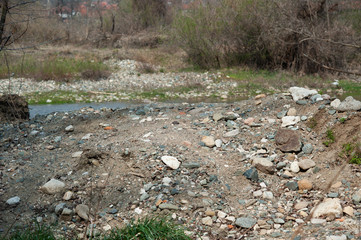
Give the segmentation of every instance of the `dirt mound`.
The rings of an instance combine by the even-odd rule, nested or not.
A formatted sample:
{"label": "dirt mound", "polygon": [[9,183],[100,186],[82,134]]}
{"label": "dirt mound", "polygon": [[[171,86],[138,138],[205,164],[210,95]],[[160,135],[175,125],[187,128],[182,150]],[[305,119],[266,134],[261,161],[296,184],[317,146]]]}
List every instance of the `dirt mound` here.
{"label": "dirt mound", "polygon": [[0,122],[19,120],[28,120],[29,118],[29,111],[28,104],[23,97],[18,96],[20,95],[12,94],[5,94],[0,97]]}

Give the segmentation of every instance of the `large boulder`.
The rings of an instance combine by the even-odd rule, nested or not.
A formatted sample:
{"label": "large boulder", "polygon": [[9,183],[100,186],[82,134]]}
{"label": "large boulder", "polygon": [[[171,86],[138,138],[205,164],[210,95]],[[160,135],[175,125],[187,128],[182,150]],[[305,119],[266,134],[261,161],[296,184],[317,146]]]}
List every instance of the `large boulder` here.
{"label": "large boulder", "polygon": [[28,120],[29,118],[29,111],[28,104],[23,97],[20,96],[15,94],[7,94],[0,96],[0,121],[7,121],[24,120]]}
{"label": "large boulder", "polygon": [[296,131],[288,129],[279,129],[276,134],[275,137],[275,141],[277,145],[278,148],[283,152],[297,152],[301,151],[302,144],[300,138],[299,134]]}
{"label": "large boulder", "polygon": [[289,92],[290,92],[294,101],[297,101],[310,96],[310,95],[314,95],[318,93],[317,92],[316,90],[310,90],[305,88],[297,87],[291,87],[290,89],[289,87]]}
{"label": "large boulder", "polygon": [[356,100],[351,96],[347,96],[346,99],[339,104],[338,105],[334,105],[334,109],[340,111],[356,111],[361,110],[361,102],[357,100]]}

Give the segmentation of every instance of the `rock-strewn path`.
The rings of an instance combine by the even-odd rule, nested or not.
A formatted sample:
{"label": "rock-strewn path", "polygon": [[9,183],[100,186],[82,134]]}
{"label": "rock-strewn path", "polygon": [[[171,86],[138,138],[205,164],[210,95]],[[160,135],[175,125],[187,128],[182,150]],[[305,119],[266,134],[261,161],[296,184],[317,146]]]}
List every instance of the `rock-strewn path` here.
{"label": "rock-strewn path", "polygon": [[[32,220],[48,223],[59,222],[55,227],[59,236],[82,237],[91,220],[96,234],[124,225],[132,219],[156,214],[169,215],[177,222],[185,225],[194,239],[289,239],[296,227],[305,222],[314,207],[321,202],[315,210],[312,220],[304,225],[302,235],[307,239],[357,239],[359,219],[361,211],[360,166],[348,164],[339,177],[335,175],[345,159],[340,156],[343,144],[361,141],[361,113],[354,110],[342,112],[335,110],[334,101],[327,96],[311,92],[297,99],[290,93],[269,96],[261,95],[249,100],[230,104],[152,104],[122,111],[107,109],[99,111],[88,109],[70,113],[56,113],[19,124],[3,124],[0,128],[0,181],[0,227],[3,232],[17,219],[15,227],[25,226]],[[326,146],[322,143],[328,140],[327,130],[331,130],[335,139]],[[333,184],[329,193],[322,192],[332,179]]]}

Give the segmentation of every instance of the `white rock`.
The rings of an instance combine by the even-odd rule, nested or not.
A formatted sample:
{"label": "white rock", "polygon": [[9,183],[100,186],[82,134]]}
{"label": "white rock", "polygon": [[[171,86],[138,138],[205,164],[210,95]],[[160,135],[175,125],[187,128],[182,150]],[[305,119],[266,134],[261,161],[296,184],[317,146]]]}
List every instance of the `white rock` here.
{"label": "white rock", "polygon": [[167,166],[173,169],[178,169],[180,165],[180,163],[177,159],[177,158],[170,156],[162,156],[161,159]]}
{"label": "white rock", "polygon": [[324,219],[312,218],[311,221],[312,224],[321,224],[326,223],[326,219]]}
{"label": "white rock", "polygon": [[294,125],[300,121],[301,120],[299,116],[284,116],[286,117],[282,117],[282,122],[281,127],[285,127]]}
{"label": "white rock", "polygon": [[215,140],[213,136],[203,136],[201,141],[206,145],[206,146],[211,148],[215,146]]}
{"label": "white rock", "polygon": [[301,169],[306,171],[307,170],[315,166],[316,165],[314,161],[310,159],[303,159],[305,160],[301,160],[299,163],[299,166]]}
{"label": "white rock", "polygon": [[18,204],[20,201],[20,197],[16,196],[14,197],[13,197],[7,200],[6,203],[11,206],[14,205]]}
{"label": "white rock", "polygon": [[168,177],[164,177],[162,180],[162,184],[166,186],[169,186],[172,181],[172,179]]}
{"label": "white rock", "polygon": [[320,204],[312,209],[311,212],[313,211],[313,217],[315,218],[319,218],[319,217],[332,215],[336,217],[340,217],[342,214],[342,208],[340,203],[340,199],[336,198],[326,198],[324,202],[320,203]]}
{"label": "white rock", "polygon": [[287,116],[296,116],[297,114],[297,110],[294,108],[290,108],[287,113]]}
{"label": "white rock", "polygon": [[219,210],[217,214],[218,218],[222,218],[222,219],[226,217],[228,215],[224,212],[220,211]]}
{"label": "white rock", "polygon": [[63,199],[63,200],[67,201],[71,199],[73,195],[73,192],[69,191],[68,191],[64,194]]}
{"label": "white rock", "polygon": [[289,87],[289,92],[290,92],[292,96],[294,101],[297,101],[302,99],[311,95],[313,95],[317,94],[317,91],[315,90],[310,90],[305,88],[297,87],[291,87],[290,89]]}
{"label": "white rock", "polygon": [[64,183],[60,181],[55,179],[51,179],[51,180],[44,184],[40,189],[42,191],[48,194],[54,194],[63,191],[64,187],[65,189],[65,185]]}
{"label": "white rock", "polygon": [[339,106],[335,108],[336,110],[341,111],[356,111],[361,110],[361,102],[357,100],[355,100],[352,96],[348,96],[343,102],[341,102]]}
{"label": "white rock", "polygon": [[93,134],[91,133],[89,133],[87,134],[80,139],[82,140],[89,140],[90,138]]}
{"label": "white rock", "polygon": [[228,138],[229,137],[234,137],[238,135],[239,134],[239,130],[237,129],[230,131],[224,134],[224,137]]}
{"label": "white rock", "polygon": [[341,103],[342,102],[338,99],[336,99],[330,103],[331,107],[333,107],[335,109],[339,107]]}
{"label": "white rock", "polygon": [[87,221],[89,218],[89,208],[88,206],[83,204],[80,204],[76,206],[75,211],[79,216],[80,217],[85,220]]}
{"label": "white rock", "polygon": [[331,236],[326,236],[326,240],[347,240],[347,236],[345,235],[338,236],[334,235],[329,235]]}
{"label": "white rock", "polygon": [[274,198],[273,193],[269,191],[265,191],[264,193],[263,191],[263,198],[271,200]]}
{"label": "white rock", "polygon": [[84,151],[77,151],[79,152],[75,152],[72,154],[72,158],[77,158],[81,157],[81,156],[83,152]]}
{"label": "white rock", "polygon": [[215,143],[216,147],[220,148],[222,145],[222,140],[221,139],[217,139],[216,141],[215,139]]}
{"label": "white rock", "polygon": [[74,129],[73,125],[70,125],[66,127],[65,130],[67,132],[73,132],[74,130]]}
{"label": "white rock", "polygon": [[254,191],[253,194],[254,197],[258,197],[262,196],[262,191],[260,190],[256,190],[258,191]]}
{"label": "white rock", "polygon": [[295,173],[298,173],[300,171],[299,164],[297,161],[293,161],[295,162],[292,162],[290,166],[290,170]]}
{"label": "white rock", "polygon": [[352,217],[354,216],[354,209],[352,207],[348,206],[346,206],[343,210],[343,212]]}
{"label": "white rock", "polygon": [[202,223],[203,224],[208,226],[212,226],[213,222],[211,217],[209,216],[201,219]]}

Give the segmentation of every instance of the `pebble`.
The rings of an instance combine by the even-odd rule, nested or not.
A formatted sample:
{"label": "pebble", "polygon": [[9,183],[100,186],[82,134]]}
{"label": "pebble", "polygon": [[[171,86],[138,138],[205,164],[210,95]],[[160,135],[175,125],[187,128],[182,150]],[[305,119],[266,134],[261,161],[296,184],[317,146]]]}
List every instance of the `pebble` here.
{"label": "pebble", "polygon": [[75,152],[72,154],[72,158],[80,158],[83,152],[84,151],[76,151],[78,152]]}
{"label": "pebble", "polygon": [[290,126],[297,124],[301,120],[299,116],[286,116],[282,118],[282,122],[281,127],[285,127]]}
{"label": "pebble", "polygon": [[269,191],[265,191],[264,193],[263,191],[263,198],[265,199],[272,200],[274,198],[273,193]]}
{"label": "pebble", "polygon": [[326,236],[326,240],[347,240],[347,236],[345,235],[338,236],[334,235],[329,235],[331,236]]}
{"label": "pebble", "polygon": [[311,190],[313,187],[312,182],[307,179],[303,179],[298,181],[298,186],[299,190]]}
{"label": "pebble", "polygon": [[65,128],[65,132],[73,132],[74,130],[74,129],[73,125],[70,125]]}
{"label": "pebble", "polygon": [[75,211],[78,215],[80,217],[86,221],[88,221],[89,217],[89,208],[88,206],[83,204],[80,204],[76,206]]}
{"label": "pebble", "polygon": [[160,209],[178,210],[179,210],[179,207],[173,204],[167,203],[163,203],[158,206]]}
{"label": "pebble", "polygon": [[321,203],[317,206],[312,209],[314,218],[318,218],[322,216],[329,216],[331,215],[336,217],[340,217],[342,214],[342,208],[340,203],[340,199],[336,198],[327,198]]}
{"label": "pebble", "polygon": [[287,116],[296,116],[297,114],[297,110],[294,108],[290,108],[287,113]]}
{"label": "pebble", "polygon": [[256,169],[257,168],[251,168],[249,169],[242,174],[246,177],[246,178],[251,180],[255,182],[259,181],[258,180],[258,173]]}
{"label": "pebble", "polygon": [[312,144],[308,143],[309,144],[305,144],[302,148],[302,151],[306,154],[311,154],[313,152],[313,148]]}
{"label": "pebble", "polygon": [[274,164],[272,162],[265,158],[255,158],[252,160],[252,164],[259,170],[265,173],[269,174],[273,174],[275,170],[274,168]]}
{"label": "pebble", "polygon": [[227,214],[225,212],[219,211],[217,213],[217,217],[222,219],[226,218]]}
{"label": "pebble", "polygon": [[51,179],[51,180],[44,184],[44,185],[39,189],[45,193],[50,194],[54,194],[63,191],[63,190],[65,187],[65,183],[64,183],[60,181],[55,179]]}
{"label": "pebble", "polygon": [[20,203],[20,197],[16,196],[11,198],[10,198],[5,202],[9,205],[12,206],[16,205]]}
{"label": "pebble", "polygon": [[162,156],[161,159],[166,165],[172,169],[178,169],[180,165],[180,163],[177,159],[177,158],[170,156]]}
{"label": "pebble", "polygon": [[311,221],[312,224],[322,224],[326,223],[326,219],[324,219],[312,218]]}
{"label": "pebble", "polygon": [[60,203],[58,204],[57,204],[55,208],[55,212],[56,214],[60,214],[62,212],[66,205],[65,203]]}
{"label": "pebble", "polygon": [[253,227],[257,222],[257,220],[253,218],[245,217],[240,217],[242,218],[237,218],[235,224],[237,226],[243,228],[248,228],[246,229]]}
{"label": "pebble", "polygon": [[318,94],[316,90],[310,90],[305,88],[299,87],[291,87],[290,86],[289,91],[291,94],[294,101],[297,101],[312,95]]}
{"label": "pebble", "polygon": [[302,201],[297,203],[296,203],[294,207],[296,210],[300,210],[306,208],[307,208],[307,207],[309,204],[309,202]]}
{"label": "pebble", "polygon": [[236,130],[233,130],[224,134],[223,136],[227,138],[234,137],[238,135],[239,134],[239,130],[238,129],[234,129]]}
{"label": "pebble", "polygon": [[297,161],[293,161],[295,162],[292,162],[290,166],[290,170],[295,173],[298,173],[300,170],[299,163]]}
{"label": "pebble", "polygon": [[201,222],[203,222],[201,223],[208,226],[212,226],[213,222],[212,218],[210,216],[206,216],[208,217],[202,218]]}
{"label": "pebble", "polygon": [[354,195],[353,193],[352,200],[355,205],[356,205],[360,204],[361,200],[361,189],[359,189]]}
{"label": "pebble", "polygon": [[352,207],[348,206],[346,206],[345,208],[344,206],[343,212],[352,217],[354,216],[354,209]]}
{"label": "pebble", "polygon": [[293,191],[299,190],[298,189],[298,183],[294,181],[289,181],[291,182],[287,182],[285,185],[287,188]]}
{"label": "pebble", "polygon": [[221,139],[217,139],[216,141],[215,139],[215,144],[217,148],[220,148],[222,145],[222,140]]}
{"label": "pebble", "polygon": [[298,152],[301,150],[302,144],[298,132],[293,130],[287,129],[279,129],[276,134],[275,137],[275,141],[278,148],[283,152]]}
{"label": "pebble", "polygon": [[316,165],[314,161],[309,159],[303,159],[305,160],[301,160],[298,165],[299,165],[300,168],[305,171],[315,166]]}
{"label": "pebble", "polygon": [[206,145],[206,146],[211,148],[215,146],[215,140],[213,136],[203,136],[201,141]]}

